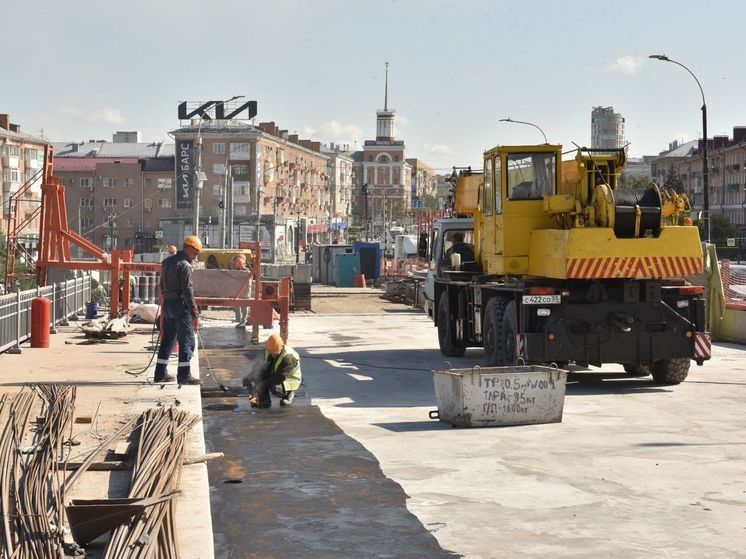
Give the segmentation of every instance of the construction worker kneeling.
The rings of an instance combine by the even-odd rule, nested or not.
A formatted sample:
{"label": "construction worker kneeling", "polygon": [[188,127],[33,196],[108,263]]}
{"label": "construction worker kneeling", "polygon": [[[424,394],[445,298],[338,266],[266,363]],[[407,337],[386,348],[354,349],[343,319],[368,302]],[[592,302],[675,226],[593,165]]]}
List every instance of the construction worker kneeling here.
{"label": "construction worker kneeling", "polygon": [[247,387],[251,393],[250,401],[251,407],[266,408],[271,406],[271,393],[280,399],[280,405],[286,406],[292,403],[295,393],[300,386],[302,381],[300,358],[296,351],[285,344],[279,334],[270,335],[266,343],[265,358],[258,371],[253,371],[243,378],[243,385]]}

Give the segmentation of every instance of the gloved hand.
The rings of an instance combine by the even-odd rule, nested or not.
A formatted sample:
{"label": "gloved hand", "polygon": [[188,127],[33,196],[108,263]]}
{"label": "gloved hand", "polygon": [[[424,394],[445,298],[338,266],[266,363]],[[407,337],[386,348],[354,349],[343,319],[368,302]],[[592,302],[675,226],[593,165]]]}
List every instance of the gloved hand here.
{"label": "gloved hand", "polygon": [[258,382],[253,374],[249,374],[244,376],[242,380],[242,385],[250,391],[248,392],[254,393],[257,386]]}

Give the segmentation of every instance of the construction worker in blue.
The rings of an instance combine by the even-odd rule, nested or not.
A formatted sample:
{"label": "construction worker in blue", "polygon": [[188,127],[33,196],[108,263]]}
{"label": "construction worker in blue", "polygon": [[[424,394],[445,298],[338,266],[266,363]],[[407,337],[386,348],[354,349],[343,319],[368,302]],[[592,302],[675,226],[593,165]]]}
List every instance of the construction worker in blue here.
{"label": "construction worker in blue", "polygon": [[280,398],[280,406],[291,406],[295,393],[302,383],[302,376],[300,362],[300,357],[294,349],[286,345],[279,334],[273,333],[266,342],[265,359],[258,371],[244,377],[243,383],[252,393],[250,400],[250,406],[260,408],[267,408],[271,406],[271,400],[270,393]]}
{"label": "construction worker in blue", "polygon": [[166,372],[169,357],[173,351],[174,343],[178,340],[179,349],[177,375],[176,379],[179,384],[192,385],[199,385],[201,381],[191,375],[190,361],[195,349],[195,333],[200,327],[199,310],[193,293],[192,274],[192,263],[202,249],[202,244],[198,236],[188,236],[184,241],[182,250],[166,258],[162,263],[160,286],[163,302],[161,309],[162,319],[162,335],[154,377],[154,382],[159,383],[173,381],[174,377]]}

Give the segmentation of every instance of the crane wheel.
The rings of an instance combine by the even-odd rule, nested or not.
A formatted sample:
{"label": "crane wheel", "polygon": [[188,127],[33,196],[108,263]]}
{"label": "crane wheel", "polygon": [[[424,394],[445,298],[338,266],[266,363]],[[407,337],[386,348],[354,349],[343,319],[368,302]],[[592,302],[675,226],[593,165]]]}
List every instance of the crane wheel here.
{"label": "crane wheel", "polygon": [[635,376],[648,376],[651,372],[651,366],[648,364],[641,364],[627,363],[623,365],[624,369],[627,374]]}
{"label": "crane wheel", "polygon": [[455,320],[452,318],[447,293],[443,293],[438,304],[437,316],[438,320],[438,339],[441,352],[444,356],[451,357],[460,357],[464,355],[466,348],[465,344],[456,338],[456,327]]}
{"label": "crane wheel", "polygon": [[485,315],[483,327],[483,341],[485,361],[486,366],[500,366],[504,365],[504,351],[503,320],[506,307],[510,301],[507,298],[496,296],[489,300],[485,309]]}
{"label": "crane wheel", "polygon": [[689,358],[681,358],[677,359],[672,359],[656,361],[651,368],[652,376],[656,383],[664,385],[675,385],[684,381],[687,377],[691,362]]}
{"label": "crane wheel", "polygon": [[517,328],[517,317],[516,302],[511,300],[506,306],[503,316],[502,344],[503,348],[503,365],[515,365],[517,356],[516,338]]}

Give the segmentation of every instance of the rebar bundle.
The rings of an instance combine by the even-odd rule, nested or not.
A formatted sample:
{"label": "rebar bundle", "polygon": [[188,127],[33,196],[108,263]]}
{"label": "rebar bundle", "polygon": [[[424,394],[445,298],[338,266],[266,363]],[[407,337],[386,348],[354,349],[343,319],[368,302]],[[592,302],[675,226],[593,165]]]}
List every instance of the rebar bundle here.
{"label": "rebar bundle", "polygon": [[[177,494],[181,475],[181,467],[186,449],[185,445],[189,431],[200,421],[200,417],[174,407],[166,408],[154,408],[143,413],[136,431],[139,435],[137,454],[134,466],[130,490],[128,497],[142,499]],[[136,516],[128,523],[114,530],[104,553],[104,559],[142,558],[169,559],[179,557],[174,523],[175,499],[170,499],[150,507]]]}
{"label": "rebar bundle", "polygon": [[[62,522],[62,504],[64,500],[64,488],[59,474],[58,459],[61,454],[65,431],[71,429],[76,391],[72,386],[51,384],[34,386],[31,391],[22,392],[13,398],[5,395],[0,399],[0,416],[4,421],[0,442],[0,474],[1,478],[0,501],[3,517],[2,541],[0,547],[0,559],[19,557],[31,559],[41,559],[64,558]],[[37,424],[37,430],[30,445],[23,446],[24,432],[32,409],[36,401],[36,392],[43,399],[42,421]]]}

